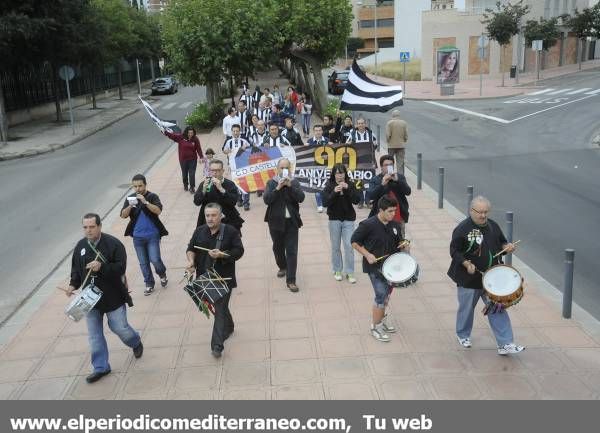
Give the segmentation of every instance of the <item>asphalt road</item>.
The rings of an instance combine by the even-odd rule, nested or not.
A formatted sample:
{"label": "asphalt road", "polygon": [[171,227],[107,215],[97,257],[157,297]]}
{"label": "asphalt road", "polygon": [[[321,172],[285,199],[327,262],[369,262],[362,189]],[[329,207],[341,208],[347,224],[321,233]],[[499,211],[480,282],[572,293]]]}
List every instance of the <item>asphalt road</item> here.
{"label": "asphalt road", "polygon": [[[132,175],[139,172],[144,172],[172,145],[171,141],[160,135],[143,110],[136,113],[72,146],[53,153],[26,159],[0,162],[0,201],[1,205],[0,244],[0,324],[23,301],[70,250],[81,236],[81,216],[87,212],[95,212],[103,216],[118,202],[128,189]],[[166,110],[156,109],[164,119],[177,119],[181,125],[186,112],[192,109],[190,102],[197,103],[205,98],[205,88],[181,88],[176,95],[158,96],[151,98],[170,108]]]}
{"label": "asphalt road", "polygon": [[[417,151],[423,154],[424,181],[437,190],[439,167],[446,167],[445,198],[465,213],[467,209],[467,185],[474,185],[475,193],[487,196],[493,203],[493,218],[505,227],[505,211],[513,211],[515,216],[515,239],[522,239],[517,255],[557,288],[562,288],[564,273],[564,248],[575,248],[574,300],[600,320],[600,175],[600,146],[591,142],[600,132],[600,91],[600,77],[597,70],[540,83],[540,94],[490,100],[447,102],[449,106],[511,121],[504,123],[425,102],[409,101],[400,109],[409,124],[408,164],[415,172]],[[371,115],[372,126],[384,125],[390,115]],[[547,103],[560,97],[567,98],[557,102]]]}

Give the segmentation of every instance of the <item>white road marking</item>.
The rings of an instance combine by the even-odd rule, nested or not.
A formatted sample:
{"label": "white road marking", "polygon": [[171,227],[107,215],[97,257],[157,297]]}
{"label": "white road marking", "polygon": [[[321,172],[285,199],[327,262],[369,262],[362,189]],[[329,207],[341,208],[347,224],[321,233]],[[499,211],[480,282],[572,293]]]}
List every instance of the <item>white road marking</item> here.
{"label": "white road marking", "polygon": [[538,91],[526,94],[527,95],[538,95],[546,93],[552,91],[557,90],[553,88],[548,88],[546,89],[545,89]]}
{"label": "white road marking", "polygon": [[177,103],[169,103],[162,107],[162,108],[166,110],[169,109],[173,108]]}
{"label": "white road marking", "polygon": [[581,88],[583,89],[578,89],[571,92],[567,93],[567,95],[572,95],[585,92],[593,89],[589,88]]}
{"label": "white road marking", "polygon": [[154,103],[150,105],[154,108],[157,108],[161,106],[163,104],[160,102],[158,103]]}
{"label": "white road marking", "polygon": [[537,114],[563,106],[576,102],[578,102],[589,98],[594,96],[596,95],[590,95],[574,100],[570,101],[557,105],[552,106],[545,109],[516,118],[509,121],[507,121],[507,123],[511,123]]}
{"label": "white road marking", "polygon": [[434,101],[424,101],[427,103],[451,110],[498,122],[504,124],[509,124],[544,112],[570,104],[584,100],[600,94],[600,89],[586,93],[588,96],[566,102],[544,109],[510,120],[508,120],[480,113],[469,110],[456,107]]}
{"label": "white road marking", "polygon": [[558,94],[567,92],[573,90],[572,88],[567,88],[565,89],[559,89],[559,90],[548,93],[546,94],[549,95],[556,95]]}
{"label": "white road marking", "polygon": [[179,108],[182,109],[189,107],[192,103],[193,102],[190,101],[180,104]]}
{"label": "white road marking", "polygon": [[442,107],[448,109],[483,118],[505,124],[511,123],[511,121],[488,115],[456,107],[444,104],[434,101],[424,101],[430,104]]}

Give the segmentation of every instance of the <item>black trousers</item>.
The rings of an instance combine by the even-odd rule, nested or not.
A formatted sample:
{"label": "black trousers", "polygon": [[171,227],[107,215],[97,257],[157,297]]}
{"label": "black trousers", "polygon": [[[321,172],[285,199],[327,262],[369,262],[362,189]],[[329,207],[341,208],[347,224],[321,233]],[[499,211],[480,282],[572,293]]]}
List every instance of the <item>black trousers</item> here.
{"label": "black trousers", "polygon": [[214,304],[215,309],[213,329],[211,341],[211,349],[217,351],[222,351],[224,348],[224,342],[234,330],[234,323],[229,307],[229,303],[231,294],[231,290],[228,294]]}
{"label": "black trousers", "polygon": [[183,185],[187,188],[189,184],[189,188],[195,188],[195,176],[197,165],[197,159],[192,159],[194,160],[180,161],[180,163],[182,174]]}
{"label": "black trousers", "polygon": [[294,221],[290,218],[286,218],[285,229],[282,231],[269,229],[273,244],[273,251],[277,266],[281,269],[286,270],[286,283],[296,283],[297,258],[298,252],[298,236],[299,230]]}

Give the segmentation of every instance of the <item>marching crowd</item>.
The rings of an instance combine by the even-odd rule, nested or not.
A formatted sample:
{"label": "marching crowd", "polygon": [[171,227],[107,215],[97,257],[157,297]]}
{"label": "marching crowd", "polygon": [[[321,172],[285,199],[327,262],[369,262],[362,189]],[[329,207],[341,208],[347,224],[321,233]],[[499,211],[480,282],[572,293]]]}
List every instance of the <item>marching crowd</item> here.
{"label": "marching crowd", "polygon": [[[405,225],[409,220],[409,200],[411,190],[404,175],[404,148],[408,139],[407,127],[396,109],[385,128],[389,154],[379,157],[378,172],[367,189],[352,179],[347,166],[342,163],[335,164],[323,189],[315,194],[317,212],[326,210],[331,244],[331,273],[334,280],[355,284],[354,251],[362,255],[362,270],[368,277],[374,292],[370,333],[377,341],[388,342],[396,329],[386,308],[394,285],[382,274],[383,259],[400,252],[409,252],[409,243],[405,238]],[[227,163],[215,158],[215,151],[209,148],[203,152],[194,128],[187,126],[181,134],[163,130],[165,136],[177,143],[184,189],[192,194],[194,204],[200,207],[197,224],[186,250],[188,272],[202,278],[212,269],[227,285],[227,292],[210,305],[214,318],[211,348],[212,356],[221,357],[226,339],[234,332],[234,321],[229,306],[230,295],[237,284],[235,262],[243,256],[243,219],[238,209],[250,210],[250,195],[226,177]],[[221,148],[226,157],[252,147],[315,146],[368,143],[375,153],[380,143],[363,118],[324,115],[322,124],[311,125],[312,105],[309,95],[298,93],[291,85],[283,94],[277,85],[262,90],[257,85],[253,93],[245,84],[237,107],[230,107],[223,121],[224,141]],[[125,248],[117,238],[102,232],[99,215],[90,213],[83,217],[84,238],[78,243],[73,253],[71,278],[67,294],[85,285],[89,277],[104,294],[100,301],[87,316],[87,322],[93,371],[86,379],[90,384],[110,373],[108,347],[103,332],[103,315],[107,316],[109,328],[140,358],[144,348],[139,335],[127,322],[126,304],[132,305],[125,274],[126,264]],[[473,200],[469,217],[454,230],[450,246],[451,262],[448,274],[457,286],[458,307],[456,325],[457,341],[465,348],[469,347],[475,307],[479,299],[489,302],[482,288],[481,273],[501,261],[500,249],[511,253],[515,247],[507,241],[498,225],[488,218],[491,204],[483,196]],[[282,157],[277,163],[276,173],[257,194],[265,204],[264,220],[268,227],[277,268],[274,272],[291,292],[297,292],[297,261],[302,223],[300,205],[305,199],[305,193],[294,174],[293,163]],[[151,295],[156,287],[151,264],[163,288],[168,284],[167,271],[161,259],[160,239],[169,234],[160,220],[162,204],[158,195],[148,190],[146,177],[138,173],[132,179],[133,192],[125,201],[119,216],[130,219],[124,236],[131,236],[145,284],[144,295]],[[519,353],[524,347],[514,344],[510,320],[506,311],[499,308],[487,314],[498,344],[498,354]],[[371,207],[369,217],[357,225],[355,207]],[[196,186],[195,176],[198,160],[203,164],[204,179]],[[296,120],[301,122],[301,131],[296,129]]]}

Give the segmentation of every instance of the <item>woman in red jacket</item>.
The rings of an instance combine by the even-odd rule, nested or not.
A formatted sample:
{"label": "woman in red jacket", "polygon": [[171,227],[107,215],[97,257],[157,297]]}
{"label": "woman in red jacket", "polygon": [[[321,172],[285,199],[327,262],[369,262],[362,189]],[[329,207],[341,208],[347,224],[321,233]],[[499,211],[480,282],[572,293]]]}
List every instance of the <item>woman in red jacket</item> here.
{"label": "woman in red jacket", "polygon": [[195,174],[197,166],[197,160],[203,160],[203,155],[199,140],[193,127],[188,126],[184,129],[183,134],[173,133],[167,131],[163,131],[165,136],[178,143],[178,150],[179,158],[182,174],[182,178],[185,191],[188,191],[188,184],[191,195],[195,193]]}

